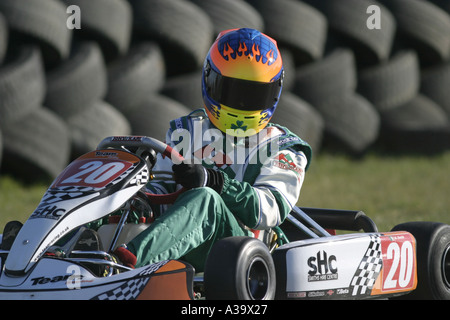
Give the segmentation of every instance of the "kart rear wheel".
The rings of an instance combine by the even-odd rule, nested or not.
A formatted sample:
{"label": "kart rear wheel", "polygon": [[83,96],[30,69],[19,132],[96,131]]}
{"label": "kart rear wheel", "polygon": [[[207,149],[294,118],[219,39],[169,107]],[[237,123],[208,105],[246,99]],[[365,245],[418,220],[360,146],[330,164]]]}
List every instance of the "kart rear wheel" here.
{"label": "kart rear wheel", "polygon": [[267,247],[259,240],[248,237],[230,237],[218,241],[213,247],[206,262],[204,275],[205,293],[207,299],[216,300],[269,300],[274,298],[276,286],[275,275],[275,267],[270,253]]}
{"label": "kart rear wheel", "polygon": [[418,283],[417,289],[405,296],[400,297],[401,299],[440,300],[450,300],[450,226],[445,224],[432,222],[409,222],[395,226],[392,231],[405,231],[409,232],[415,237],[417,244],[417,261]]}

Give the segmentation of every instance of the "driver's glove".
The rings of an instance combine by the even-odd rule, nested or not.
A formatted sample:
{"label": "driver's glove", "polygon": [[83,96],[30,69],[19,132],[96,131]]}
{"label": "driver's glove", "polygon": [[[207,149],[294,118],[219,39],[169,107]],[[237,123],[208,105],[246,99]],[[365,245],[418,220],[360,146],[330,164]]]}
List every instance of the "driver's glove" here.
{"label": "driver's glove", "polygon": [[175,182],[179,184],[188,189],[200,187],[209,187],[213,189],[220,194],[222,192],[224,181],[224,177],[222,172],[212,169],[208,169],[199,164],[190,164],[181,163],[172,166]]}

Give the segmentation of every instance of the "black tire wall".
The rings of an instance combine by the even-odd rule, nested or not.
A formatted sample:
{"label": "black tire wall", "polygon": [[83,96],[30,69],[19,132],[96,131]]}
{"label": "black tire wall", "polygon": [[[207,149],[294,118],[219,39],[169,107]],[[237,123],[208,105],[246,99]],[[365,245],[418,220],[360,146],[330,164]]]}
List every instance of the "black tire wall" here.
{"label": "black tire wall", "polygon": [[[426,154],[450,150],[450,99],[448,95],[450,84],[450,21],[448,1],[438,0],[320,0],[97,0],[0,0],[0,144],[1,174],[24,176],[25,166],[34,168],[26,174],[31,181],[42,176],[52,178],[77,155],[95,147],[96,141],[107,135],[144,133],[163,138],[169,119],[202,107],[201,84],[201,70],[205,55],[220,30],[241,27],[257,28],[277,40],[283,54],[286,75],[283,93],[273,121],[285,125],[311,143],[316,155],[327,149],[360,156],[369,151],[407,152]],[[72,13],[67,11],[69,4],[81,8],[81,29],[67,28],[67,20]],[[380,7],[381,30],[368,28],[366,23],[371,14],[369,6]]]}

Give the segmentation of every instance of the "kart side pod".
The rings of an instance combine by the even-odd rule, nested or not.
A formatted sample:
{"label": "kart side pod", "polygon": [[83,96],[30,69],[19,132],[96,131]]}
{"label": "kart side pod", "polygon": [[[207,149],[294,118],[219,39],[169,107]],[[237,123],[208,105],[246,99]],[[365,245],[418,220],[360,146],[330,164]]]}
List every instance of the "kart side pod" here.
{"label": "kart side pod", "polygon": [[297,241],[284,245],[275,250],[273,254],[277,280],[276,299],[362,299],[400,295],[415,289],[417,284],[416,242],[414,238],[409,232],[368,233],[343,235]]}

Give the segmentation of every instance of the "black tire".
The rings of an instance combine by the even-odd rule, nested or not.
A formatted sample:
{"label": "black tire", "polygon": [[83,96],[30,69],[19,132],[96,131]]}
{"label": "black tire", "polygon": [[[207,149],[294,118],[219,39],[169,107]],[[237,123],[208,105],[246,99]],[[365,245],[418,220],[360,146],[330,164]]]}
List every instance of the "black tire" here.
{"label": "black tire", "polygon": [[54,0],[30,0],[26,1],[6,0],[0,1],[0,10],[4,15],[8,23],[11,33],[10,39],[14,44],[35,43],[40,45],[46,65],[53,65],[68,57],[70,50],[72,35],[71,30],[67,28],[66,24],[67,20],[66,8],[60,1]]}
{"label": "black tire", "polygon": [[380,118],[378,113],[371,103],[361,96],[352,92],[348,92],[317,103],[313,105],[324,118],[325,126],[324,147],[340,151],[344,151],[356,156],[361,156],[373,145],[378,137],[380,130]]}
{"label": "black tire", "polygon": [[354,56],[351,50],[344,48],[338,48],[333,51],[322,59],[313,63],[307,64],[296,69],[294,84],[292,91],[299,96],[312,104],[319,102],[332,96],[340,95],[346,92],[353,92],[357,85],[356,69]]}
{"label": "black tire", "polygon": [[251,28],[264,32],[264,20],[256,9],[244,1],[240,0],[190,0],[206,12],[214,23],[213,26],[214,37],[220,32],[224,30],[236,28]]}
{"label": "black tire", "polygon": [[22,48],[16,53],[17,57],[12,61],[3,65],[0,69],[0,125],[6,125],[19,119],[37,108],[41,105],[45,95],[45,76],[40,51],[38,47],[27,46]]}
{"label": "black tire", "polygon": [[427,65],[445,61],[450,57],[450,18],[448,13],[428,1],[416,0],[381,0],[381,2],[389,8],[393,14],[397,22],[398,36],[396,42],[406,47],[413,48],[418,54],[422,65]]}
{"label": "black tire", "polygon": [[450,13],[450,2],[447,0],[428,0],[447,12]]}
{"label": "black tire", "polygon": [[4,57],[5,57],[7,51],[8,39],[8,28],[6,20],[2,14],[0,12],[0,65],[2,65]]}
{"label": "black tire", "polygon": [[[386,8],[376,1],[370,0],[349,0],[345,1],[337,0],[324,0],[320,1],[314,1],[315,5],[325,14],[329,23],[330,32],[328,35],[329,43],[335,41],[341,46],[349,47],[355,52],[355,56],[359,65],[369,65],[378,63],[387,60],[390,54],[394,38],[396,27],[396,23],[394,17]],[[369,16],[366,12],[371,5],[377,5],[380,9],[380,19],[381,29],[371,29],[367,27],[367,20]]]}
{"label": "black tire", "polygon": [[149,92],[155,92],[161,89],[165,80],[165,68],[163,55],[159,47],[156,43],[148,42],[141,42],[130,49],[127,55],[122,58],[115,61],[108,66],[108,91],[106,95],[105,100],[113,105],[120,111],[125,114],[130,111],[146,98]]}
{"label": "black tire", "polygon": [[128,50],[130,42],[132,29],[132,10],[130,4],[125,0],[63,0],[67,6],[72,5],[76,5],[80,7],[81,13],[81,29],[74,29],[74,35],[75,39],[89,40],[97,42],[102,50],[106,61],[110,61],[119,56],[125,54]]}
{"label": "black tire", "polygon": [[383,126],[394,129],[401,130],[421,130],[445,128],[450,124],[447,115],[443,109],[428,97],[418,94],[418,95],[403,105],[398,107],[381,113],[381,117]]}
{"label": "black tire", "polygon": [[0,169],[1,167],[3,152],[3,139],[1,127],[0,128]]}
{"label": "black tire", "polygon": [[401,299],[438,300],[450,300],[450,226],[445,224],[432,222],[409,222],[395,226],[391,231],[405,231],[409,232],[415,237],[417,245],[417,261],[418,283],[417,289],[407,295],[401,297]]}
{"label": "black tire", "polygon": [[100,141],[102,141],[106,136],[121,135],[127,135],[131,134],[131,128],[129,122],[122,113],[118,111],[111,105],[103,101],[95,101],[85,110],[74,115],[66,120],[68,124],[71,136],[72,158],[79,156],[85,153],[96,149]]}
{"label": "black tire", "polygon": [[166,137],[166,133],[169,128],[171,121],[180,117],[185,116],[192,112],[192,110],[172,99],[156,93],[152,94],[151,94],[131,112],[127,116],[131,126],[133,135],[139,135],[150,136],[165,141]]}
{"label": "black tire", "polygon": [[275,296],[276,284],[275,267],[272,257],[266,245],[257,239],[248,237],[231,237],[219,240],[214,246],[209,254],[205,265],[204,280],[206,298],[212,300],[272,300]]}
{"label": "black tire", "polygon": [[450,121],[443,109],[432,100],[423,95],[419,94],[408,102],[396,108],[381,112],[381,121],[382,127],[379,141],[382,147],[396,152],[403,152],[419,154],[430,153],[438,153],[450,149]]}
{"label": "black tire", "polygon": [[246,0],[258,10],[264,19],[265,27],[265,33],[275,38],[280,46],[285,46],[293,51],[295,54],[297,64],[307,63],[321,58],[324,50],[327,32],[327,22],[324,15],[314,8],[300,1],[290,0]]}
{"label": "black tire", "polygon": [[358,75],[358,86],[357,91],[369,100],[380,111],[384,111],[401,105],[409,101],[417,95],[420,85],[419,61],[415,52],[409,50],[398,53],[387,62],[368,68],[361,70]]}
{"label": "black tire", "polygon": [[201,67],[211,44],[212,44],[213,28],[210,18],[201,8],[190,2],[183,0],[129,0],[132,6],[134,14],[134,25],[135,35],[143,37],[144,39],[156,41],[162,48],[166,62],[167,75],[174,75],[194,71]]}
{"label": "black tire", "polygon": [[283,91],[277,109],[272,117],[271,122],[285,126],[294,133],[310,144],[315,154],[319,153],[322,141],[324,126],[324,121],[320,113],[311,105],[294,94],[288,91]]}
{"label": "black tire", "polygon": [[295,71],[296,67],[295,62],[295,57],[292,51],[284,47],[280,47],[282,48],[279,48],[282,58],[283,66],[285,74],[283,82],[283,91],[289,91],[293,90],[294,85],[295,81]]}
{"label": "black tire", "polygon": [[92,41],[78,44],[74,49],[71,58],[65,61],[56,68],[47,74],[47,94],[45,100],[44,105],[52,110],[65,119],[83,111],[91,105],[94,101],[102,99],[105,95],[107,90],[107,76],[106,69],[101,51],[98,45]]}
{"label": "black tire", "polygon": [[444,128],[417,130],[396,130],[391,128],[389,129],[382,127],[379,144],[382,150],[385,150],[394,154],[399,154],[403,153],[421,156],[426,155],[440,154],[450,149],[450,126]]}
{"label": "black tire", "polygon": [[443,108],[447,115],[450,120],[450,90],[448,90],[450,87],[450,62],[445,62],[447,63],[439,64],[431,68],[428,68],[421,70],[421,82],[420,91],[425,95],[430,98]]}
{"label": "black tire", "polygon": [[17,121],[11,123],[6,126],[2,127],[4,152],[2,166],[2,170],[29,181],[34,181],[41,178],[50,179],[55,178],[65,167],[69,161],[70,151],[70,138],[67,124],[58,116],[50,110],[43,108],[38,108]]}
{"label": "black tire", "polygon": [[198,109],[203,107],[204,103],[202,96],[202,89],[201,85],[202,77],[202,70],[167,78],[161,91],[161,93],[179,102],[187,107],[192,110]]}

